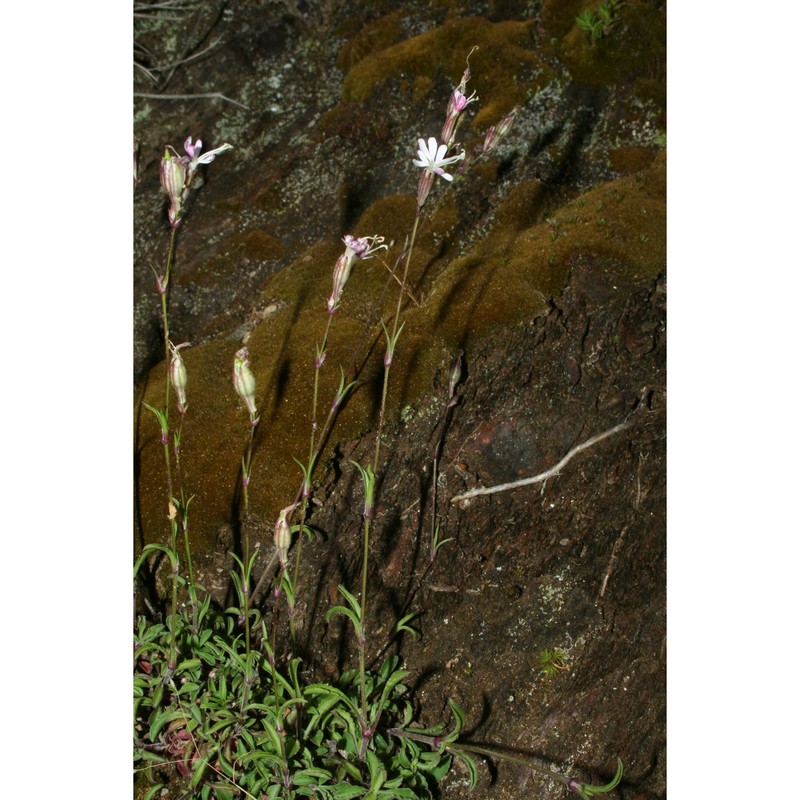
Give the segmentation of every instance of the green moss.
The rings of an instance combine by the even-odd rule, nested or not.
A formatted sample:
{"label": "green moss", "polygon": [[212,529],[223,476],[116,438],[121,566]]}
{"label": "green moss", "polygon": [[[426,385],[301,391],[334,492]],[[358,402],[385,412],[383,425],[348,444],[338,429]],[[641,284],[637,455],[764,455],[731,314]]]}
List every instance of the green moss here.
{"label": "green moss", "polygon": [[655,154],[652,149],[636,147],[621,147],[609,151],[608,156],[613,169],[618,173],[628,175],[641,171],[648,167],[653,161]]}
{"label": "green moss", "polygon": [[337,66],[342,69],[349,70],[369,55],[383,50],[395,44],[402,38],[400,23],[403,14],[400,10],[396,10],[364,26],[359,30],[354,30],[352,38],[342,48],[337,59]]}
{"label": "green moss", "polygon": [[493,23],[478,17],[451,20],[430,31],[369,55],[357,63],[344,78],[342,98],[344,103],[351,101],[367,103],[386,81],[404,75],[406,90],[419,95],[433,85],[432,80],[442,77],[453,83],[458,81],[466,65],[466,57],[476,44],[480,48],[470,57],[474,76],[470,87],[478,91],[481,98],[481,109],[472,124],[477,128],[486,127],[495,122],[526,97],[526,88],[537,87],[547,83],[552,72],[534,51],[528,22],[508,21]]}
{"label": "green moss", "polygon": [[[591,45],[585,32],[581,30],[574,20],[557,48],[557,52],[569,69],[576,81],[592,85],[609,86],[619,81],[632,82],[638,78],[649,79],[662,75],[666,59],[666,15],[663,9],[655,8],[648,2],[634,0],[622,6],[621,21],[608,35]],[[655,90],[659,80],[648,88],[649,96],[658,100],[663,108],[666,96]],[[588,2],[578,4],[581,8],[594,5]]]}
{"label": "green moss", "polygon": [[540,12],[540,16],[543,25],[552,38],[562,39],[574,26],[576,17],[591,0],[543,0]]}

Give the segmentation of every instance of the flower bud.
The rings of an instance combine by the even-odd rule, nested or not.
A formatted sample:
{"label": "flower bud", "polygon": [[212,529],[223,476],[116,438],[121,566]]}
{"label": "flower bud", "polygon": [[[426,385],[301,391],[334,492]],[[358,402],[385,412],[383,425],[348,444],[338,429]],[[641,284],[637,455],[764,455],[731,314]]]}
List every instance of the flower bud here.
{"label": "flower bud", "polygon": [[162,186],[167,195],[170,202],[170,208],[168,214],[170,223],[173,228],[179,224],[183,191],[184,191],[186,174],[184,165],[178,157],[170,153],[170,149],[166,148],[160,167],[160,176]]}
{"label": "flower bud", "polygon": [[509,133],[520,107],[518,104],[499,122],[497,126],[490,127],[486,134],[483,147],[483,153],[489,153],[499,142],[503,138]]}
{"label": "flower bud", "polygon": [[451,363],[449,378],[449,384],[448,389],[449,399],[452,400],[455,393],[455,389],[461,378],[461,359],[463,354],[463,350],[459,350]]}
{"label": "flower bud", "polygon": [[328,311],[331,315],[337,310],[342,293],[351,272],[356,259],[363,260],[371,257],[378,250],[387,249],[387,246],[382,244],[384,237],[372,236],[357,238],[351,235],[347,235],[342,238],[345,245],[345,252],[338,259],[333,271],[333,290],[327,302]]}
{"label": "flower bud", "polygon": [[357,254],[347,246],[345,252],[339,257],[334,268],[333,275],[333,290],[327,302],[328,312],[332,315],[338,308],[342,293],[351,272]]}
{"label": "flower bud", "polygon": [[184,363],[179,351],[183,347],[189,346],[187,342],[176,346],[170,342],[169,345],[171,353],[171,358],[169,375],[171,384],[175,390],[177,396],[179,413],[184,414],[187,407],[186,389],[188,381],[188,374]]}
{"label": "flower bud", "polygon": [[255,379],[250,368],[249,354],[247,348],[243,347],[236,353],[234,362],[233,379],[235,389],[244,402],[250,415],[251,422],[254,426],[258,420],[255,399],[255,392],[256,386]]}
{"label": "flower bud", "polygon": [[445,123],[441,135],[441,142],[447,145],[448,149],[452,146],[455,138],[455,134],[463,111],[471,103],[477,100],[477,96],[474,91],[468,98],[462,90],[466,88],[466,82],[469,78],[469,68],[462,78],[462,82],[459,87],[454,89],[448,104]]}
{"label": "flower bud", "polygon": [[502,138],[508,134],[514,122],[516,116],[521,106],[517,105],[500,121],[497,127],[498,136]]}
{"label": "flower bud", "polygon": [[418,210],[422,208],[432,187],[434,177],[434,173],[427,170],[422,173],[418,186],[417,199]]}
{"label": "flower bud", "polygon": [[286,568],[288,551],[291,545],[292,537],[291,528],[286,517],[295,509],[296,503],[283,509],[279,514],[274,533],[274,542],[282,568]]}
{"label": "flower bud", "polygon": [[490,152],[496,145],[499,140],[497,135],[495,126],[490,126],[486,133],[483,148],[483,152],[486,153]]}

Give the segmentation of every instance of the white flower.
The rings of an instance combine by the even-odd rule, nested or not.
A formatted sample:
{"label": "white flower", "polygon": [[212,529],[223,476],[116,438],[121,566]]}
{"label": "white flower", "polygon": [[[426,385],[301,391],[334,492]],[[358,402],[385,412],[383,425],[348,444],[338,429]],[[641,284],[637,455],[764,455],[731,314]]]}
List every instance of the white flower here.
{"label": "white flower", "polygon": [[422,138],[418,140],[419,145],[418,158],[413,160],[414,165],[426,169],[428,172],[437,174],[449,181],[453,181],[453,176],[447,173],[442,167],[456,162],[465,158],[465,151],[456,156],[446,157],[447,147],[445,144],[437,145],[436,137],[430,137],[426,143]]}
{"label": "white flower", "polygon": [[200,154],[203,145],[202,140],[198,139],[193,145],[192,138],[190,135],[184,143],[184,148],[189,157],[189,170],[194,171],[199,164],[209,164],[215,159],[217,155],[230,149],[234,149],[232,145],[225,143],[219,147],[201,155]]}

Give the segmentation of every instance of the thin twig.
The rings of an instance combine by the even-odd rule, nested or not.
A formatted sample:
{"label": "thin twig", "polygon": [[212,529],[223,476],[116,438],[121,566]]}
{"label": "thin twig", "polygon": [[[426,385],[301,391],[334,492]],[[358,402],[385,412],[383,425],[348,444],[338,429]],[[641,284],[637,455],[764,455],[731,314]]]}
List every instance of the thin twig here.
{"label": "thin twig", "polygon": [[134,3],[133,12],[134,16],[149,16],[147,12],[159,10],[182,11],[188,11],[193,10],[194,2],[185,3],[183,2],[165,2],[163,3]]}
{"label": "thin twig", "polygon": [[[378,256],[378,260],[383,264],[386,269],[402,289],[403,285],[401,279],[396,274],[392,268],[388,265],[384,259]],[[420,303],[415,297],[408,286],[404,287],[405,292],[416,306],[420,308]]]}
{"label": "thin twig", "polygon": [[164,71],[188,64],[195,61],[205,55],[209,53],[220,45],[222,41],[221,39],[217,39],[207,47],[193,54],[174,62],[167,64],[154,66],[149,69],[156,71]]}
{"label": "thin twig", "polygon": [[556,465],[544,472],[532,477],[504,484],[488,487],[477,488],[453,497],[450,503],[454,503],[477,496],[488,495],[542,482],[557,474],[575,455],[591,447],[606,438],[618,432],[631,426],[632,422],[628,420],[613,427],[601,433],[578,445],[568,452]]}
{"label": "thin twig", "polygon": [[134,60],[133,66],[143,72],[148,79],[153,83],[157,85],[158,83],[158,79],[156,75],[149,69],[140,63]]}
{"label": "thin twig", "polygon": [[134,97],[153,99],[176,100],[188,100],[206,98],[224,100],[242,108],[250,111],[249,107],[234,100],[218,92],[190,94],[171,94],[141,93],[135,92]]}
{"label": "thin twig", "polygon": [[637,494],[635,504],[635,508],[639,507],[642,494],[642,480],[643,463],[647,458],[640,450],[639,461],[637,472]]}
{"label": "thin twig", "polygon": [[630,525],[626,523],[616,540],[613,546],[606,573],[602,582],[602,585],[599,594],[599,598],[603,598],[612,569],[617,559],[617,554],[625,535]]}

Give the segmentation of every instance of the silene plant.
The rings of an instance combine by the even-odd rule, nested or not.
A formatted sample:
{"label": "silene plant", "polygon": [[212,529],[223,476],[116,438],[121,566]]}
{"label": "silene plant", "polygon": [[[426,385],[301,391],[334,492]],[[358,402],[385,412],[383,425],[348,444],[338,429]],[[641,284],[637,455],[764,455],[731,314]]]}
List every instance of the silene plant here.
{"label": "silene plant", "polygon": [[[450,719],[428,728],[419,725],[400,658],[369,638],[367,581],[370,537],[377,502],[376,479],[393,361],[404,325],[401,316],[417,233],[431,193],[464,178],[470,164],[493,150],[514,124],[516,108],[486,133],[483,143],[470,156],[456,145],[456,134],[466,109],[479,98],[466,90],[471,70],[467,67],[449,99],[441,136],[418,139],[418,151],[408,164],[420,170],[415,213],[405,245],[396,260],[397,301],[388,323],[381,322],[384,345],[382,390],[374,453],[367,463],[352,462],[363,482],[360,586],[338,586],[340,602],[327,610],[326,620],[341,616],[352,630],[358,665],[330,682],[308,682],[301,671],[301,659],[295,655],[298,576],[313,489],[312,479],[322,446],[355,384],[342,370],[338,388],[325,412],[319,396],[320,374],[326,360],[328,340],[352,270],[360,262],[380,255],[389,248],[378,233],[344,235],[344,250],[333,267],[324,334],[316,346],[309,443],[296,496],[288,499],[274,524],[272,560],[259,581],[254,580],[254,565],[259,549],[252,547],[245,525],[231,575],[235,604],[219,609],[194,577],[189,532],[190,497],[184,488],[180,438],[189,410],[189,377],[181,352],[189,343],[174,343],[170,337],[168,297],[177,234],[186,216],[186,203],[197,169],[233,148],[228,142],[204,153],[202,140],[185,139],[183,156],[167,145],[161,161],[161,183],[168,200],[169,240],[163,273],[154,275],[161,310],[166,378],[163,406],[147,406],[161,432],[167,490],[164,509],[169,532],[166,541],[145,545],[134,566],[134,577],[144,566],[169,565],[165,619],[152,611],[137,618],[134,635],[134,763],[139,797],[148,800],[162,796],[270,800],[308,797],[335,800],[410,800],[437,796],[437,786],[457,761],[467,768],[471,788],[477,783],[476,755],[512,761],[544,773],[583,799],[612,791],[622,779],[621,761],[613,780],[604,786],[589,785],[529,759],[470,742],[462,733],[465,720],[461,708],[450,699]],[[254,434],[261,421],[256,401],[256,374],[245,346],[232,355],[232,383],[247,418],[241,465],[240,518],[247,518],[251,485]],[[446,414],[457,404],[462,353],[458,353],[451,366]],[[440,539],[438,525],[431,531],[430,563],[448,539]],[[252,601],[268,580],[269,614]],[[394,635],[413,631],[409,614],[393,622]],[[368,655],[370,645],[384,654],[376,660]],[[170,414],[173,392],[178,419]]]}

